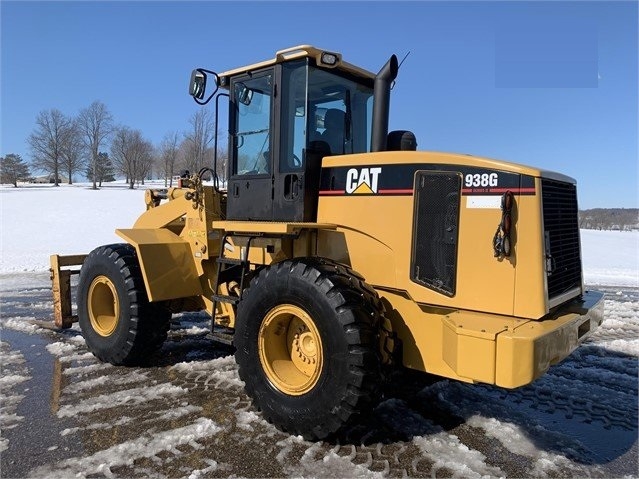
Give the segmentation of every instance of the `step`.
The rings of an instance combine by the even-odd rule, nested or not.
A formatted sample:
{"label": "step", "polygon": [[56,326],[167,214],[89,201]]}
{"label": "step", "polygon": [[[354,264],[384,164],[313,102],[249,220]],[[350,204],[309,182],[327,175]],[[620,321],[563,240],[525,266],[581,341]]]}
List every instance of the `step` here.
{"label": "step", "polygon": [[216,302],[221,302],[236,305],[239,303],[239,299],[237,296],[221,295],[212,295],[212,300]]}
{"label": "step", "polygon": [[248,266],[249,262],[246,260],[231,258],[221,257],[217,257],[219,258],[216,258],[217,263],[221,264],[230,265],[241,265]]}
{"label": "step", "polygon": [[214,332],[206,334],[206,338],[216,342],[224,344],[228,346],[233,346],[233,335],[228,333],[214,331]]}

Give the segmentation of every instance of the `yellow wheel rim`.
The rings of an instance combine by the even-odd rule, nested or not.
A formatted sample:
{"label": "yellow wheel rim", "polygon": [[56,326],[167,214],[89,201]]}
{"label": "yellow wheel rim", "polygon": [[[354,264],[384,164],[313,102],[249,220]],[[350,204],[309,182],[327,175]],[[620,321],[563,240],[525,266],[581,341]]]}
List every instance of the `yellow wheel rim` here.
{"label": "yellow wheel rim", "polygon": [[296,396],[302,395],[310,391],[316,386],[322,370],[323,356],[321,337],[313,320],[305,311],[295,305],[285,304],[271,309],[265,317],[261,325],[258,338],[258,346],[259,356],[263,370],[271,384],[285,394]]}
{"label": "yellow wheel rim", "polygon": [[100,275],[94,279],[89,288],[88,295],[88,311],[91,324],[94,330],[100,335],[106,337],[110,336],[115,330],[118,324],[120,312],[119,302],[115,286],[107,276]]}

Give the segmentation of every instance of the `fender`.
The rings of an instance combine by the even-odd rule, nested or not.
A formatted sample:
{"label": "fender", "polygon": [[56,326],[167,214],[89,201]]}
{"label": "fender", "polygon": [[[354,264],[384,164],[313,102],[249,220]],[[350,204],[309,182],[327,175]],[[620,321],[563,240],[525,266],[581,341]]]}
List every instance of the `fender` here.
{"label": "fender", "polygon": [[137,253],[149,301],[160,301],[195,296],[201,296],[203,293],[197,270],[189,242],[165,228],[153,229],[134,228],[136,229],[117,229],[115,233],[136,248]]}

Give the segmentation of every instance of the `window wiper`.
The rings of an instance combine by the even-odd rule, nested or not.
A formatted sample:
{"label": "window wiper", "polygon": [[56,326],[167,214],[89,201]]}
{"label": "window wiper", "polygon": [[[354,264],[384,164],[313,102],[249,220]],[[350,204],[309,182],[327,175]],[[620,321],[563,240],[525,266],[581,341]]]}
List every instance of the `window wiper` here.
{"label": "window wiper", "polygon": [[269,128],[265,128],[265,129],[254,130],[243,132],[241,132],[237,133],[237,136],[246,136],[261,133],[268,132],[269,130]]}

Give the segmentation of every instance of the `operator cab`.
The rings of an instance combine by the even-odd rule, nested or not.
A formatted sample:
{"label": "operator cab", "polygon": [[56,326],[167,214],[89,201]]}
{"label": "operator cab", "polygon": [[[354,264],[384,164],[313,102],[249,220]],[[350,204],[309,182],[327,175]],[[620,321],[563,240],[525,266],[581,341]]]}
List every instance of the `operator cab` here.
{"label": "operator cab", "polygon": [[[323,51],[310,46],[300,46],[277,52],[275,59],[219,74],[203,69],[195,69],[191,78],[190,93],[199,104],[206,104],[220,87],[228,91],[217,96],[229,96],[229,151],[226,219],[237,220],[312,222],[316,220],[321,161],[326,156],[369,152],[375,143],[374,121],[374,87],[379,76],[343,61],[340,54]],[[207,73],[215,75],[216,90],[203,102]],[[392,78],[397,74],[397,62],[393,55]],[[388,97],[383,115],[388,126]]]}

